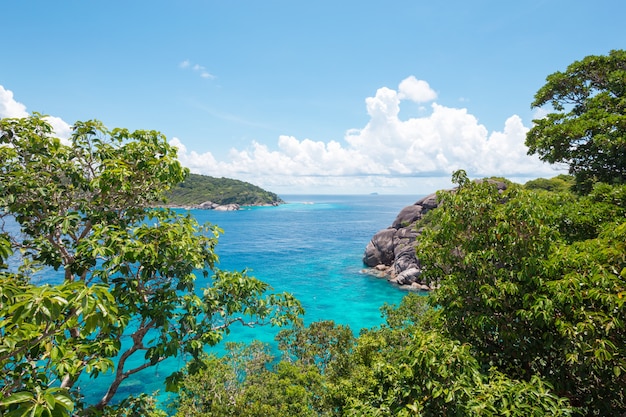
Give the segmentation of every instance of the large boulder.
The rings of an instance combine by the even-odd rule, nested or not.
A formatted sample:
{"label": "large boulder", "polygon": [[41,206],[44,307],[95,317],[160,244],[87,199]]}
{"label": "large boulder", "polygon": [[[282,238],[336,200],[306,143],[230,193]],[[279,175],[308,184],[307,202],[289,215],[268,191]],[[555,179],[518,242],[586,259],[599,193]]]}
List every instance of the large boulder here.
{"label": "large boulder", "polygon": [[207,201],[202,203],[195,206],[194,208],[202,209],[206,210],[227,211],[236,211],[240,209],[240,205],[234,203],[221,205],[210,201]]}
{"label": "large boulder", "polygon": [[394,221],[391,227],[398,229],[403,228],[410,225],[414,223],[422,217],[422,206],[416,203],[414,204],[403,208]]}
{"label": "large boulder", "polygon": [[[429,211],[438,207],[439,203],[437,194],[433,193],[402,209],[390,227],[377,232],[366,247],[363,258],[363,263],[371,269],[365,270],[376,275],[384,274],[390,282],[412,289],[425,290],[432,289],[429,285],[421,279],[421,267],[416,251],[415,241],[422,231],[417,228],[417,222]],[[496,184],[500,191],[506,189],[506,184],[500,181],[486,180]]]}
{"label": "large boulder", "polygon": [[238,204],[232,203],[231,204],[219,205],[218,204],[215,208],[214,206],[214,210],[219,211],[236,211],[240,209],[240,207]]}
{"label": "large boulder", "polygon": [[390,282],[400,285],[421,289],[427,289],[426,283],[420,282],[421,270],[416,254],[415,243],[419,233],[416,224],[423,216],[427,212],[433,208],[437,207],[437,194],[432,194],[402,209],[390,227],[377,232],[367,245],[363,258],[364,264],[377,272],[383,271]]}
{"label": "large boulder", "polygon": [[395,257],[394,252],[395,245],[394,238],[397,230],[393,228],[388,228],[380,231],[371,239],[366,248],[363,260],[365,264],[371,267],[382,264],[385,265],[389,265],[393,262]]}

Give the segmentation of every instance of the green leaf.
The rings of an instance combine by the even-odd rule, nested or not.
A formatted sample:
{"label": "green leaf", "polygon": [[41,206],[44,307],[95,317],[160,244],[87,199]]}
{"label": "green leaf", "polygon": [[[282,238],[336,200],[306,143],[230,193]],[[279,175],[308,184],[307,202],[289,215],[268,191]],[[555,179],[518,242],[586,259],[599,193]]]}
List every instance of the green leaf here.
{"label": "green leaf", "polygon": [[56,403],[71,413],[73,411],[75,406],[73,401],[69,395],[66,390],[58,389],[59,390],[52,389],[52,390]]}
{"label": "green leaf", "polygon": [[34,401],[34,397],[33,393],[25,391],[21,391],[12,394],[7,398],[0,400],[0,405],[7,405],[23,403]]}

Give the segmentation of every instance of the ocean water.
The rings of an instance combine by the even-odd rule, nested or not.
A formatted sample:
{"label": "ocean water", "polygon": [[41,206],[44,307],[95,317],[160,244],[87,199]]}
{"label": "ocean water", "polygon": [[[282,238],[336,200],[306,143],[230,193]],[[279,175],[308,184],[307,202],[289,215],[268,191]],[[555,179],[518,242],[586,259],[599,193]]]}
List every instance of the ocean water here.
{"label": "ocean water", "polygon": [[[350,196],[288,195],[281,197],[288,203],[277,207],[252,207],[232,212],[197,210],[191,212],[201,223],[208,222],[218,225],[224,232],[219,239],[217,251],[220,260],[217,267],[226,270],[241,270],[248,268],[250,274],[270,284],[276,292],[289,291],[300,300],[306,312],[304,319],[306,323],[321,320],[333,320],[337,323],[349,325],[356,334],[362,328],[369,328],[383,323],[379,308],[385,303],[399,303],[405,292],[376,277],[363,273],[362,255],[367,244],[376,232],[389,226],[402,208],[417,201],[420,197],[407,195],[398,196],[378,195]],[[118,393],[122,395],[159,392],[159,399],[165,399],[163,380],[171,372],[184,366],[184,359],[178,358],[160,364],[156,367],[134,375],[123,383]],[[260,340],[270,343],[279,329],[268,327],[249,328],[235,325],[224,341],[244,341]],[[82,393],[90,403],[102,396],[108,377],[102,374],[98,379],[83,379],[80,383]],[[204,283],[201,277],[197,284],[202,287]]]}
{"label": "ocean water", "polygon": [[275,290],[291,292],[301,301],[306,311],[305,321],[309,322],[323,319],[331,319],[338,323],[350,325],[354,330],[379,324],[381,320],[379,308],[384,302],[398,302],[405,293],[382,280],[363,273],[362,256],[367,243],[378,230],[388,227],[402,208],[415,202],[418,198],[410,196],[282,196],[289,203],[276,207],[254,207],[235,212],[193,211],[199,221],[208,221],[216,224],[224,230],[224,235],[220,237],[217,251],[222,269],[240,269],[246,266],[252,270],[251,275],[269,283]]}

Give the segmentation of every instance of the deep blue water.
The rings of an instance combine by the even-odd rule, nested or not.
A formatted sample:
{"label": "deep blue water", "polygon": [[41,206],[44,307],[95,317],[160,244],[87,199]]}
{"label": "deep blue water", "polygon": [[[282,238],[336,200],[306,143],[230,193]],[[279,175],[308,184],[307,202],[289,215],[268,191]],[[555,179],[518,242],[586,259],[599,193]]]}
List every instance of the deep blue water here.
{"label": "deep blue water", "polygon": [[[378,230],[388,227],[402,208],[418,200],[420,196],[386,196],[380,195],[350,196],[290,195],[281,197],[288,203],[277,207],[252,207],[233,212],[195,210],[191,212],[201,222],[208,222],[218,225],[224,232],[219,239],[217,250],[220,261],[217,267],[227,270],[251,269],[250,274],[268,283],[278,292],[286,291],[294,294],[301,302],[306,311],[305,322],[327,319],[350,326],[357,334],[360,329],[376,326],[382,322],[379,308],[385,303],[399,303],[405,293],[382,280],[363,273],[362,256],[367,243]],[[184,365],[182,358],[159,364],[156,369],[146,370],[125,381],[119,393],[164,392],[163,378]],[[263,327],[253,329],[235,326],[225,341],[249,341],[256,339],[271,342],[278,329]],[[102,375],[96,380],[86,379],[81,382],[81,391],[91,401],[101,396],[106,376]],[[204,285],[201,278],[197,285]]]}

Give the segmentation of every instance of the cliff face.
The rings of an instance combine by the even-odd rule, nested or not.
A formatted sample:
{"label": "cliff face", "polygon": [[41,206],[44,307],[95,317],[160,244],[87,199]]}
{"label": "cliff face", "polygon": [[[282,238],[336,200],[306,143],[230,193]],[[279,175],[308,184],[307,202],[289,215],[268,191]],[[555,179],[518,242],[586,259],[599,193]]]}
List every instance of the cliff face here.
{"label": "cliff face", "polygon": [[[417,222],[430,210],[437,208],[439,204],[436,192],[423,198],[413,204],[402,209],[391,226],[376,233],[366,247],[363,258],[363,263],[370,268],[367,272],[387,278],[389,282],[399,285],[408,289],[427,291],[432,289],[427,283],[420,279],[421,273],[421,268],[415,244],[417,238],[422,230],[417,228]],[[498,181],[486,180],[496,184],[500,191],[506,189],[506,183]]]}

